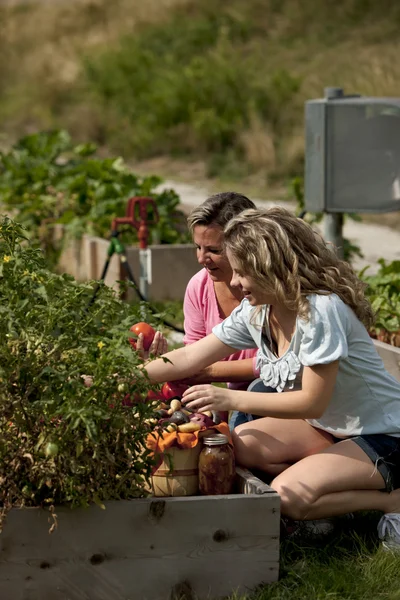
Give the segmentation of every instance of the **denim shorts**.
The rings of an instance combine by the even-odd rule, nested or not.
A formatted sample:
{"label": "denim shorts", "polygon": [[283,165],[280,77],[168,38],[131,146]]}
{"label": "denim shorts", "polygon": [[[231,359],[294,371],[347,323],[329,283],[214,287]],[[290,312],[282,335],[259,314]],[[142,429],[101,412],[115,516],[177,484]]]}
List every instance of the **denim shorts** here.
{"label": "denim shorts", "polygon": [[[355,443],[365,452],[382,476],[385,483],[385,491],[390,492],[400,487],[400,438],[384,434],[370,434],[357,436],[344,439],[349,439]],[[343,441],[343,439],[335,438],[335,442]]]}
{"label": "denim shorts", "polygon": [[[239,411],[232,411],[229,418],[229,427],[231,431],[236,427],[244,423],[260,418],[259,416],[248,413],[244,413]],[[250,383],[246,391],[269,393],[277,392],[276,389],[265,385],[260,377]]]}

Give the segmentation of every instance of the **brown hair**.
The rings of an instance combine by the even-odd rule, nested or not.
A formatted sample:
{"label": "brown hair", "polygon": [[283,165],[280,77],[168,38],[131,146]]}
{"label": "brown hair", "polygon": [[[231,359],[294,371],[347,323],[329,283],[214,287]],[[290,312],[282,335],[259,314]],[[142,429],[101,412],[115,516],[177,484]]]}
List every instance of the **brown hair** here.
{"label": "brown hair", "polygon": [[193,210],[190,214],[187,220],[189,229],[192,234],[195,226],[200,225],[218,225],[223,229],[228,222],[234,217],[247,209],[256,209],[255,205],[250,199],[243,195],[235,192],[221,192],[210,197],[204,202]]}

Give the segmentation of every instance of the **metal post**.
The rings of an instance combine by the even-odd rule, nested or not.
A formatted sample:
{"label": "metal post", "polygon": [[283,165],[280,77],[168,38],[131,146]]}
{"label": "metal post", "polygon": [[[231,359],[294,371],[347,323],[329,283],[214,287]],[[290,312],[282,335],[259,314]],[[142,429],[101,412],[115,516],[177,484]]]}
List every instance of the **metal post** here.
{"label": "metal post", "polygon": [[[323,224],[324,228],[324,236],[325,240],[332,243],[336,250],[337,255],[341,258],[343,258],[343,236],[342,232],[343,226],[343,213],[333,213],[325,212]],[[343,97],[343,88],[329,87],[324,89],[326,100]]]}
{"label": "metal post", "polygon": [[139,288],[142,295],[148,300],[148,284],[151,283],[151,250],[147,248],[139,250],[140,273],[139,284]]}
{"label": "metal post", "polygon": [[328,242],[332,243],[339,258],[343,259],[344,255],[343,240],[342,230],[343,226],[343,213],[325,213],[324,220],[324,239]]}

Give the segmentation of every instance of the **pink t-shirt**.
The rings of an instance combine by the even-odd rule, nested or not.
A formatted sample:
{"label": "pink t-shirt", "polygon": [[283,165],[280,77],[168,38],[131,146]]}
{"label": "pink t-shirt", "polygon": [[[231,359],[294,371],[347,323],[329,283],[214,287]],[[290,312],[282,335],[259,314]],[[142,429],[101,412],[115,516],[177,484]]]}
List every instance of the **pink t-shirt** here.
{"label": "pink t-shirt", "polygon": [[[186,289],[183,306],[184,314],[184,327],[185,333],[183,341],[185,345],[193,343],[212,333],[212,328],[223,321],[224,319],[220,314],[217,299],[215,293],[213,282],[205,269],[202,269],[192,277],[189,282]],[[253,358],[253,369],[255,369],[255,357],[257,352],[257,348],[239,351],[231,355],[223,360],[237,360]],[[228,383],[228,387],[235,389],[246,389],[251,382],[247,381],[242,383],[238,382],[234,383]],[[256,369],[253,376],[258,377]]]}

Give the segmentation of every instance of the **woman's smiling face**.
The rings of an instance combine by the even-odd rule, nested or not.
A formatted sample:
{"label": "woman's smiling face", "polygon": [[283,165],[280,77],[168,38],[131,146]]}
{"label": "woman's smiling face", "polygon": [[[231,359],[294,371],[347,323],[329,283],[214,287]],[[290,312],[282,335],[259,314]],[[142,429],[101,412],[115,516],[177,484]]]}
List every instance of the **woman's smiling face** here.
{"label": "woman's smiling face", "polygon": [[252,277],[246,275],[242,270],[230,251],[228,249],[227,254],[232,270],[231,286],[240,288],[243,294],[243,297],[247,299],[252,306],[268,304],[274,304],[276,300],[275,296],[271,293],[266,292]]}
{"label": "woman's smiling face", "polygon": [[196,225],[193,229],[193,241],[197,250],[197,260],[207,271],[213,281],[223,281],[229,284],[232,277],[232,270],[228,260],[223,250],[223,241],[224,237],[223,230],[220,225]]}

